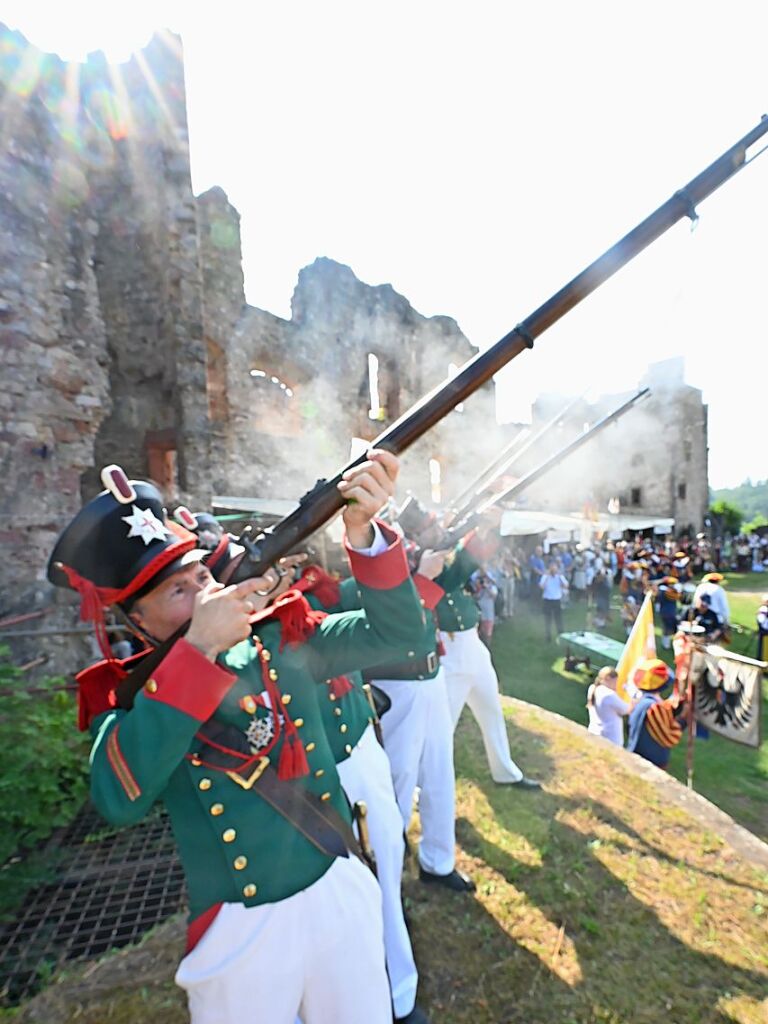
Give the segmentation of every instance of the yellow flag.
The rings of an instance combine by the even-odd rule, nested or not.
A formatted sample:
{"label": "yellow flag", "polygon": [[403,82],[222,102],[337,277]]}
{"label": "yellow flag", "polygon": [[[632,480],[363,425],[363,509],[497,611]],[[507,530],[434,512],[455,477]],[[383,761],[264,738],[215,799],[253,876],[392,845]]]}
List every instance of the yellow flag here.
{"label": "yellow flag", "polygon": [[621,655],[617,667],[618,678],[616,690],[619,697],[628,702],[630,698],[626,689],[626,685],[638,664],[643,660],[656,657],[656,648],[653,613],[653,596],[650,590],[645,596]]}

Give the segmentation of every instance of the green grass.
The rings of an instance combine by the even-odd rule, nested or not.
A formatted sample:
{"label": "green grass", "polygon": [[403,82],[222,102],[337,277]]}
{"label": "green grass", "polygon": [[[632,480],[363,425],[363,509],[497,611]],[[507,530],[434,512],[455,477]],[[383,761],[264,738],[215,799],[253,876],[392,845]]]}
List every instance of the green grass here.
{"label": "green grass", "polygon": [[[563,667],[564,649],[556,643],[545,643],[542,617],[526,602],[518,600],[513,619],[496,627],[493,643],[493,656],[499,677],[502,692],[540,706],[586,725],[586,690],[593,677],[584,671],[566,672]],[[763,839],[768,839],[768,684],[764,679],[763,688],[762,728],[763,744],[758,751],[715,736],[696,742],[694,753],[694,789]],[[734,632],[731,650],[754,657],[756,644],[754,639],[755,615],[761,594],[768,591],[768,578],[760,574],[735,574],[728,574],[728,592],[733,623],[743,628],[743,633]],[[564,632],[587,627],[587,608],[582,601],[564,610]],[[683,782],[686,772],[686,737],[672,753],[670,771]],[[619,596],[613,596],[613,622],[598,631],[623,641],[624,635],[618,613]],[[657,624],[657,645],[659,656],[671,663],[671,652],[661,650],[661,631]]]}
{"label": "green grass", "polygon": [[[768,905],[768,875],[683,811],[668,804],[659,789],[642,779],[609,748],[556,723],[534,706],[518,704],[505,709],[512,751],[545,786],[544,791],[522,791],[491,783],[478,728],[466,712],[458,728],[456,744],[458,866],[472,875],[478,887],[475,896],[455,894],[419,883],[413,858],[406,865],[403,893],[420,974],[419,1001],[435,1024],[764,1024],[768,1007],[768,948],[764,940]],[[184,941],[179,922],[158,927],[139,947],[107,956],[98,964],[74,966],[17,1015],[12,1024],[189,1024],[184,997],[171,980]],[[269,1022],[268,991],[257,1019]],[[256,1000],[264,979],[253,979]]]}

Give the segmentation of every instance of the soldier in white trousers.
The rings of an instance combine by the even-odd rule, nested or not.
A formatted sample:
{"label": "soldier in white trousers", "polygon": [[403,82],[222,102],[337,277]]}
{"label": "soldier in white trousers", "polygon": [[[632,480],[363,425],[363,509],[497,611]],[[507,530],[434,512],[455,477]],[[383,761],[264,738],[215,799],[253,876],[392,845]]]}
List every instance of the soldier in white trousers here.
{"label": "soldier in white trousers", "polygon": [[391,708],[382,716],[381,723],[385,749],[390,762],[395,792],[404,828],[408,828],[412,813],[414,794],[418,787],[421,836],[418,854],[422,882],[440,884],[454,891],[465,892],[475,890],[474,882],[455,868],[455,782],[453,756],[453,731],[444,673],[439,662],[435,624],[431,611],[444,591],[432,581],[444,564],[445,552],[424,551],[414,580],[428,615],[422,647],[410,652],[407,662],[394,666],[379,666],[371,672],[377,677],[372,681],[391,699]]}
{"label": "soldier in white trousers", "polygon": [[375,735],[373,726],[369,725],[350,756],[336,765],[342,785],[352,805],[363,800],[370,811],[367,817],[371,846],[375,855],[378,880],[381,888],[384,925],[384,945],[394,1013],[396,1021],[417,1024],[428,1020],[415,1004],[418,974],[402,910],[401,885],[405,847],[402,821],[395,795],[388,757]]}
{"label": "soldier in white trousers", "polygon": [[518,784],[526,788],[539,785],[526,777],[511,756],[504,717],[499,697],[498,679],[492,663],[490,652],[480,639],[476,627],[453,633],[441,631],[440,635],[445,651],[442,657],[453,729],[457,726],[464,704],[468,705],[480,729],[493,782],[503,784]]}
{"label": "soldier in white trousers", "polygon": [[435,608],[440,631],[440,638],[444,651],[442,657],[453,728],[458,723],[464,704],[468,704],[480,728],[491,774],[495,782],[529,788],[540,788],[540,783],[526,777],[511,757],[506,726],[499,697],[498,679],[488,649],[479,637],[477,626],[479,616],[475,603],[465,587],[483,557],[487,557],[491,542],[473,530],[462,539],[446,561],[446,566],[433,582],[445,591]]}

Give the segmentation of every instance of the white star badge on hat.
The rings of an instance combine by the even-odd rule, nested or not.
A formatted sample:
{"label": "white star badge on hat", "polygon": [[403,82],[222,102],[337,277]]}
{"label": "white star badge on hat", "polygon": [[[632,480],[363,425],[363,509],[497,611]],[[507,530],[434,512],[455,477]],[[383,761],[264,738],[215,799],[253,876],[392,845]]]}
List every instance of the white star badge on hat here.
{"label": "white star badge on hat", "polygon": [[140,537],[146,545],[155,540],[161,540],[171,532],[153,513],[150,509],[142,509],[133,504],[132,509],[132,515],[120,518],[131,526],[127,538]]}

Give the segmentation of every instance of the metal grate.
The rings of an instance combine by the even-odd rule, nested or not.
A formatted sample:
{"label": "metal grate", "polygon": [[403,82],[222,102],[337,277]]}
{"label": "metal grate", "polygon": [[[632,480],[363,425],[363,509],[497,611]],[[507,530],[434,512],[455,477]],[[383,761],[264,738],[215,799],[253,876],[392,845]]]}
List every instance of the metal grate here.
{"label": "metal grate", "polygon": [[34,993],[54,971],[66,961],[78,957],[91,957],[138,940],[147,930],[183,908],[186,902],[183,874],[166,813],[157,807],[142,823],[128,829],[111,829],[88,803],[66,829],[47,845],[46,854],[55,865],[55,879],[31,890],[13,920],[0,929],[0,997],[5,1005],[14,1004]]}

